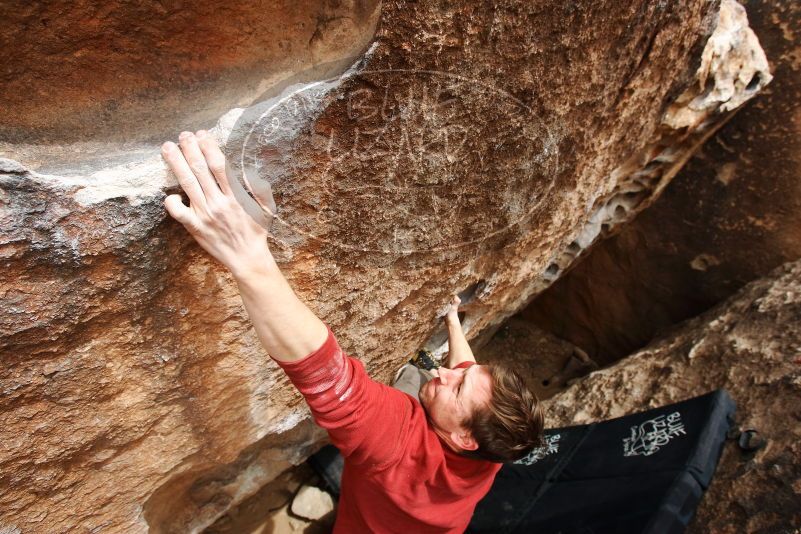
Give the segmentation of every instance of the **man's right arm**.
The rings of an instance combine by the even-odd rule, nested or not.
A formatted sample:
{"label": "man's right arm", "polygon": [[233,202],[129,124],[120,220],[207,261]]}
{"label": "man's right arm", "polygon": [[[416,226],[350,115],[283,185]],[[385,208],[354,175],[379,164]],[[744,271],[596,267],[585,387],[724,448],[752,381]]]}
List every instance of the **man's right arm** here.
{"label": "man's right arm", "polygon": [[297,297],[271,256],[265,261],[239,269],[234,275],[245,307],[260,341],[272,358],[280,362],[293,362],[303,358],[321,347],[328,337],[328,330],[323,322]]}
{"label": "man's right arm", "polygon": [[262,343],[287,374],[294,385],[303,395],[313,414],[315,421],[328,432],[331,440],[347,458],[356,463],[379,467],[385,466],[397,458],[402,440],[403,430],[408,424],[410,404],[403,394],[371,379],[360,362],[344,353],[333,334],[297,297],[274,263],[270,261],[247,272],[239,272],[235,275],[245,306]]}

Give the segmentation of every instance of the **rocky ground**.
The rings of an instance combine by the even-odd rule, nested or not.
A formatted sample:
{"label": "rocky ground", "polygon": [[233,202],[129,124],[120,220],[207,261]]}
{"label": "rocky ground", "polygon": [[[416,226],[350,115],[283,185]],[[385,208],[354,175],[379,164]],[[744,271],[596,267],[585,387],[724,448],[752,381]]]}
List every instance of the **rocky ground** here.
{"label": "rocky ground", "polygon": [[204,532],[208,534],[277,534],[290,533],[323,534],[331,531],[335,517],[335,500],[321,489],[322,482],[307,464],[303,464],[287,471],[265,486],[254,495],[231,509]]}
{"label": "rocky ground", "polygon": [[781,266],[771,276],[749,284],[731,298],[704,314],[676,327],[674,331],[633,355],[608,368],[593,373],[547,402],[549,425],[558,426],[602,420],[653,407],[675,402],[719,388],[725,388],[738,404],[737,419],[742,428],[758,430],[767,441],[766,447],[754,454],[743,454],[732,442],[726,446],[712,484],[701,503],[690,531],[694,533],[769,533],[790,532],[801,527],[801,370],[801,260]]}
{"label": "rocky ground", "polygon": [[520,316],[515,316],[504,324],[495,334],[488,343],[476,351],[476,359],[483,363],[499,362],[517,369],[526,380],[529,387],[541,399],[547,399],[562,391],[581,377],[598,368],[598,365],[577,347],[548,333]]}

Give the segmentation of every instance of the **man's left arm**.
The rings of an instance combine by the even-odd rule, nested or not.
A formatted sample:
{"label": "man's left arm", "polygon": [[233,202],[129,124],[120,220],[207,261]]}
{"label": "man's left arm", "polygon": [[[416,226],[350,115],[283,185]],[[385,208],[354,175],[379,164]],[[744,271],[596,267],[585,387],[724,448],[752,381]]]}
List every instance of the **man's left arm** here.
{"label": "man's left arm", "polygon": [[460,298],[454,295],[451,302],[450,307],[444,319],[448,330],[449,352],[445,367],[453,369],[462,364],[469,362],[476,363],[476,360],[467,340],[462,328],[461,322],[458,316],[458,309],[461,302]]}

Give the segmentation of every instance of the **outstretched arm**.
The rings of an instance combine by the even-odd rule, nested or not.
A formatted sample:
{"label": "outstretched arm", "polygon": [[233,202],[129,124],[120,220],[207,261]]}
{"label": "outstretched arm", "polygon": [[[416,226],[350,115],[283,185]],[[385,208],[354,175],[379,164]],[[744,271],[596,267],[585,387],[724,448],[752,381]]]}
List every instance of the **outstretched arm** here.
{"label": "outstretched arm", "polygon": [[[276,360],[306,400],[317,423],[328,431],[332,441],[349,461],[376,469],[382,469],[398,460],[410,442],[418,443],[425,438],[420,428],[415,435],[408,429],[416,404],[408,395],[370,379],[361,362],[344,354],[332,332],[297,297],[278,268],[267,246],[267,231],[269,220],[262,209],[251,210],[253,202],[233,175],[226,174],[225,159],[217,144],[205,131],[195,134],[181,133],[179,146],[169,142],[163,145],[163,155],[189,199],[190,206],[183,205],[180,195],[169,195],[164,202],[169,214],[183,225],[202,247],[231,271],[239,287],[244,304],[260,340],[272,358]],[[270,207],[272,198],[263,197],[259,191],[253,190],[262,205]]]}
{"label": "outstretched arm", "polygon": [[179,194],[171,195],[165,199],[165,206],[172,217],[182,224],[204,249],[231,271],[238,285],[243,302],[260,340],[271,357],[282,362],[292,362],[303,358],[322,346],[328,336],[327,327],[296,295],[280,271],[267,245],[267,230],[245,211],[240,201],[243,197],[234,193],[240,186],[233,176],[227,176],[225,158],[216,141],[205,130],[196,133],[182,132],[178,145],[169,141],[162,146],[163,155],[189,200],[189,206],[184,205]]}
{"label": "outstretched arm", "polygon": [[[171,216],[181,223],[206,251],[232,271],[238,285],[245,306],[260,340],[272,358],[276,360],[306,400],[317,423],[328,431],[333,443],[353,462],[367,464],[377,469],[396,461],[409,438],[408,423],[414,404],[410,398],[402,393],[370,379],[360,361],[346,355],[325,325],[297,297],[278,268],[267,246],[267,231],[269,220],[262,209],[253,210],[252,201],[233,176],[226,174],[225,159],[217,144],[206,132],[200,131],[195,135],[185,132],[181,134],[179,145],[164,143],[163,155],[190,200],[189,207],[183,204],[179,195],[169,195],[164,203]],[[264,198],[260,192],[254,190],[262,205],[269,207],[271,198]]]}
{"label": "outstretched arm", "polygon": [[445,367],[454,368],[461,363],[468,361],[476,363],[476,361],[471,349],[465,336],[458,316],[458,308],[461,301],[459,297],[454,295],[449,309],[446,315],[445,320],[448,330],[449,348],[449,352]]}

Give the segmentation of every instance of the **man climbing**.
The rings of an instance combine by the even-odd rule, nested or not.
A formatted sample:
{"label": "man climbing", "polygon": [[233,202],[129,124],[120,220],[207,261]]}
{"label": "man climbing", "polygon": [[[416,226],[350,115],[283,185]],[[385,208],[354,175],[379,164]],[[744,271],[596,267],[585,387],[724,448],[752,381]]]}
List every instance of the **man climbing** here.
{"label": "man climbing", "polygon": [[274,261],[267,243],[267,231],[239,203],[238,182],[226,172],[225,158],[215,140],[205,131],[181,133],[178,145],[168,141],[162,148],[164,157],[190,201],[187,207],[176,193],[165,198],[165,208],[205,250],[232,272],[255,331],[268,354],[279,364],[305,398],[317,423],[328,431],[331,440],[346,458],[335,532],[348,533],[375,532],[463,532],[478,501],[487,493],[502,461],[517,460],[538,444],[544,421],[538,402],[516,373],[497,367],[477,365],[457,318],[458,303],[455,299],[447,316],[450,346],[447,364],[419,389],[419,402],[406,394],[370,379],[361,363],[343,353],[331,331],[296,295]]}

